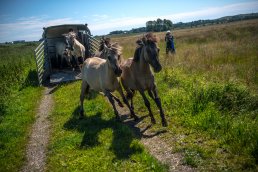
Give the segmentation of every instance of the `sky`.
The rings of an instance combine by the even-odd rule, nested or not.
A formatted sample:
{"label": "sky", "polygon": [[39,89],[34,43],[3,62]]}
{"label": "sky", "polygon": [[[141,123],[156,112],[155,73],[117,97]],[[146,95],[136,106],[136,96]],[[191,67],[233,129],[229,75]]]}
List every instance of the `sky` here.
{"label": "sky", "polygon": [[258,12],[258,0],[176,0],[119,0],[61,0],[0,0],[0,42],[8,42],[17,40],[36,41],[40,39],[43,31],[43,27],[65,24],[83,24],[87,23],[90,30],[93,35],[103,35],[115,30],[128,30],[139,27],[144,27],[147,21],[159,19],[170,19],[173,23],[184,22],[188,22],[203,19],[214,19],[226,16]]}

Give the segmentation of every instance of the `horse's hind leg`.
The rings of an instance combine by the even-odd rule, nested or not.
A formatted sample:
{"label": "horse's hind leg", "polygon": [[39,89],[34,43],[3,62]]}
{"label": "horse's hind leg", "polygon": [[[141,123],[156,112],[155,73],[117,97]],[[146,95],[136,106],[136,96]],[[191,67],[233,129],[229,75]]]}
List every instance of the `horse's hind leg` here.
{"label": "horse's hind leg", "polygon": [[154,94],[154,100],[156,104],[160,111],[160,115],[162,120],[162,126],[166,127],[168,125],[166,120],[165,117],[163,109],[161,103],[159,96],[158,98],[158,94],[156,88],[156,87],[152,90]]}
{"label": "horse's hind leg", "polygon": [[151,121],[154,125],[156,122],[156,121],[154,117],[150,107],[150,103],[147,98],[145,94],[144,95],[144,91],[139,91],[142,96],[144,100],[145,105],[148,109],[149,113],[149,116],[151,117]]}
{"label": "horse's hind leg", "polygon": [[128,101],[123,92],[121,86],[120,88],[119,86],[118,91],[122,97],[123,98],[123,102],[126,104],[130,111],[131,117],[133,117],[136,122],[139,118],[135,115],[134,111],[131,107]]}
{"label": "horse's hind leg", "polygon": [[114,101],[118,101],[117,102],[120,107],[124,107],[122,103],[119,98],[115,96],[111,93],[110,92],[111,96],[116,100]]}
{"label": "horse's hind leg", "polygon": [[89,89],[89,86],[86,81],[82,81],[81,89],[80,100],[80,118],[83,118],[84,114],[84,110],[83,105],[85,94],[88,93]]}
{"label": "horse's hind leg", "polygon": [[154,96],[151,90],[148,90],[148,93],[150,97],[154,100],[155,100]]}
{"label": "horse's hind leg", "polygon": [[127,93],[126,98],[129,99],[130,99],[131,103],[130,101],[131,105],[130,105],[132,109],[133,110],[134,110],[133,99],[135,91],[130,89],[127,89],[126,91]]}
{"label": "horse's hind leg", "polygon": [[116,114],[116,119],[119,120],[120,120],[120,117],[119,117],[117,109],[116,109],[112,94],[108,91],[105,91],[105,94],[108,98],[110,103],[111,103],[114,110],[115,116]]}

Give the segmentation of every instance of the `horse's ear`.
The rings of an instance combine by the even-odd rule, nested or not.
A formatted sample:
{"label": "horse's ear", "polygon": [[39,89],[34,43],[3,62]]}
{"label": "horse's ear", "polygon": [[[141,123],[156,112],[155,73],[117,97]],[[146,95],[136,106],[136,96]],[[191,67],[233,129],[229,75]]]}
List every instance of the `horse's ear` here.
{"label": "horse's ear", "polygon": [[145,45],[147,42],[147,40],[145,36],[143,36],[142,39],[143,44]]}
{"label": "horse's ear", "polygon": [[104,44],[104,49],[103,49],[105,53],[107,52],[109,48],[108,48],[106,44]]}

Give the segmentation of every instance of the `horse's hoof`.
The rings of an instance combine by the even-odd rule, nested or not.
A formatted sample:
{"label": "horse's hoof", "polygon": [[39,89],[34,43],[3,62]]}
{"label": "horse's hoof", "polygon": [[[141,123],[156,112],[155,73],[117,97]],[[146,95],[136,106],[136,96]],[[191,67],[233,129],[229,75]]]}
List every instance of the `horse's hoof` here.
{"label": "horse's hoof", "polygon": [[115,119],[117,120],[115,121],[121,122],[121,118],[118,116],[117,115]]}
{"label": "horse's hoof", "polygon": [[80,110],[80,114],[79,119],[83,119],[84,117],[84,111],[82,110]]}
{"label": "horse's hoof", "polygon": [[156,124],[156,120],[153,118],[151,118],[151,122],[152,124]]}
{"label": "horse's hoof", "polygon": [[120,102],[118,102],[118,104],[120,107],[124,107],[124,105]]}
{"label": "horse's hoof", "polygon": [[133,116],[134,120],[134,121],[138,121],[139,119],[139,117],[135,115]]}
{"label": "horse's hoof", "polygon": [[163,127],[167,127],[168,125],[166,120],[162,120],[162,125]]}

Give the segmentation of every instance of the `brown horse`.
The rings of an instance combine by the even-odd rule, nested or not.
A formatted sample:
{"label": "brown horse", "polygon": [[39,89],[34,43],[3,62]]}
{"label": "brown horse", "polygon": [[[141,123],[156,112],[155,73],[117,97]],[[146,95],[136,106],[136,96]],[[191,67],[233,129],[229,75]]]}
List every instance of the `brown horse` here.
{"label": "brown horse", "polygon": [[98,52],[94,52],[96,53],[92,56],[103,58],[105,58],[104,55],[103,51],[105,46],[110,47],[111,45],[111,39],[109,38],[102,37],[100,41],[99,48]]}
{"label": "brown horse", "polygon": [[122,70],[122,74],[120,78],[123,86],[127,93],[127,97],[131,99],[131,107],[133,110],[133,92],[137,90],[139,91],[144,100],[145,105],[148,109],[149,115],[151,118],[151,122],[155,124],[156,122],[150,107],[150,104],[144,92],[144,91],[148,91],[150,97],[154,100],[160,111],[160,115],[162,120],[162,125],[167,127],[167,122],[165,118],[164,112],[162,108],[160,99],[158,96],[156,85],[154,81],[154,76],[150,68],[150,66],[154,68],[154,72],[158,72],[161,71],[162,67],[159,61],[159,50],[156,44],[157,41],[156,36],[151,33],[148,33],[143,37],[141,46],[137,48],[134,59],[130,58],[122,63],[120,66]]}
{"label": "brown horse", "polygon": [[83,64],[82,69],[82,82],[80,99],[81,105],[80,114],[82,118],[84,111],[83,104],[84,100],[84,96],[88,93],[89,89],[92,89],[96,91],[104,93],[104,95],[108,97],[109,100],[112,105],[117,119],[120,119],[119,115],[114,103],[114,98],[122,107],[122,104],[119,99],[112,95],[112,92],[118,91],[122,97],[124,102],[127,106],[131,113],[131,117],[138,121],[138,117],[135,115],[123,93],[121,85],[118,79],[122,72],[119,66],[120,57],[121,51],[121,47],[116,43],[109,47],[105,46],[103,52],[104,59],[98,57],[94,57],[86,59]]}

